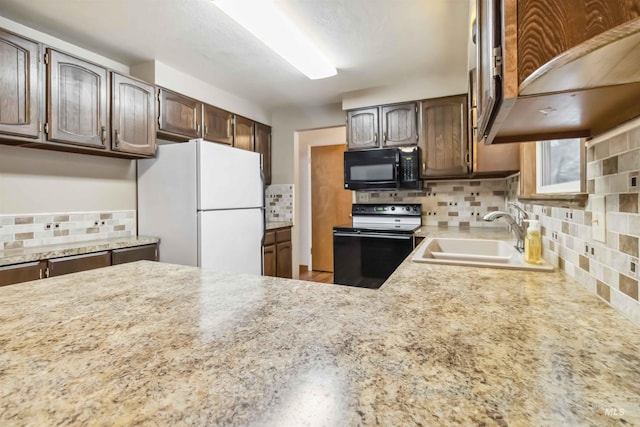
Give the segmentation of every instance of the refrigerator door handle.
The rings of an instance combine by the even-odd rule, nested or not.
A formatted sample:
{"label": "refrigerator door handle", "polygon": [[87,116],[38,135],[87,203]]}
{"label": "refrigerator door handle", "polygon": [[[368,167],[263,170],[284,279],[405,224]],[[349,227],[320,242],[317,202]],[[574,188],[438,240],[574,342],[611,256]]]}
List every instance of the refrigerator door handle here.
{"label": "refrigerator door handle", "polygon": [[[260,178],[262,185],[262,206],[263,232],[261,242],[262,249],[263,248],[266,236],[266,230],[267,226],[266,221],[266,199],[265,176],[261,168],[259,172],[260,174]],[[264,249],[261,250],[261,261],[262,259],[261,265],[262,273],[264,276]]]}

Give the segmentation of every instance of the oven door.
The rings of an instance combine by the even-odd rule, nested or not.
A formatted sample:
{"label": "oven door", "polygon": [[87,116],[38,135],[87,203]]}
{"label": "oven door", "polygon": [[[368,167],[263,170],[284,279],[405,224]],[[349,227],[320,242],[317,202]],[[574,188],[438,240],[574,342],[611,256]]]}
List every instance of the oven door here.
{"label": "oven door", "polygon": [[402,234],[378,232],[339,231],[334,229],[333,239],[334,247],[334,283],[338,284],[377,289],[383,284],[386,280],[411,252],[414,248],[414,234]]}
{"label": "oven door", "polygon": [[399,187],[400,183],[400,157],[398,149],[375,149],[377,150],[355,151],[348,151],[344,153],[344,188],[349,190],[380,189],[394,189]]}

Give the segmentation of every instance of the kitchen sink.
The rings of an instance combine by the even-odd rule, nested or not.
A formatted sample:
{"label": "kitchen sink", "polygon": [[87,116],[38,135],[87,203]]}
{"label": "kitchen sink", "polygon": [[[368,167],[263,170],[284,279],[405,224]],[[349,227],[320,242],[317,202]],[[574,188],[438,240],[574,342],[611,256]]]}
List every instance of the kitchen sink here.
{"label": "kitchen sink", "polygon": [[539,264],[530,264],[525,261],[523,256],[511,243],[500,240],[443,238],[427,238],[418,248],[412,258],[412,262],[483,267],[540,271],[552,271],[554,267],[544,261]]}

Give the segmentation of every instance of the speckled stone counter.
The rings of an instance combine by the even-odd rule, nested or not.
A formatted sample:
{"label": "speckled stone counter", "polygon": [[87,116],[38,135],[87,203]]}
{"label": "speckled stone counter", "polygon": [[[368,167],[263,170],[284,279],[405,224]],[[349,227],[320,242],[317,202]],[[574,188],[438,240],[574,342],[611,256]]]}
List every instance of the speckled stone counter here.
{"label": "speckled stone counter", "polygon": [[266,229],[267,231],[272,230],[279,228],[289,227],[293,226],[293,222],[289,221],[284,221],[274,222],[268,221],[266,224]]}
{"label": "speckled stone counter", "polygon": [[127,425],[141,423],[160,425],[253,425],[257,426],[436,425],[600,425],[640,424],[640,330],[562,273],[539,273],[418,264],[406,260],[379,290],[225,273],[144,261],[0,288],[0,425]]}
{"label": "speckled stone counter", "polygon": [[35,247],[15,249],[0,251],[0,266],[16,264],[59,257],[76,255],[94,252],[146,245],[159,242],[159,238],[155,237],[137,236],[131,237],[107,239],[68,243]]}

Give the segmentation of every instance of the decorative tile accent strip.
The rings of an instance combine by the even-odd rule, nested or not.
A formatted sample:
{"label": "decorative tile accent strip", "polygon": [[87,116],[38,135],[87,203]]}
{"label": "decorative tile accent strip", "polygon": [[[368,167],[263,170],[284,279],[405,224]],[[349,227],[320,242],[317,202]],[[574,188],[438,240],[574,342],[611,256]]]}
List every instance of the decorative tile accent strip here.
{"label": "decorative tile accent strip", "polygon": [[447,181],[425,182],[423,191],[410,190],[394,191],[356,191],[356,199],[358,203],[422,203],[423,215],[422,221],[424,225],[444,227],[499,227],[504,228],[507,224],[501,221],[487,222],[481,218],[487,213],[496,210],[505,210],[507,187],[505,179],[493,179],[489,180],[469,181]]}
{"label": "decorative tile accent strip", "polygon": [[293,211],[294,201],[294,186],[291,184],[274,184],[267,187],[265,192],[267,221],[270,222],[280,222],[293,221],[294,215]]}
{"label": "decorative tile accent strip", "polygon": [[121,237],[132,237],[136,235],[136,211],[131,209],[126,211],[53,213],[26,215],[0,215],[0,252],[4,250],[42,246],[55,244]]}
{"label": "decorative tile accent strip", "polygon": [[[640,216],[638,209],[640,193],[638,179],[640,168],[640,120],[636,120],[637,126],[632,129],[598,142],[587,149],[587,190],[590,195],[604,195],[606,208],[606,244],[592,239],[592,206],[590,200],[585,209],[572,209],[526,204],[522,206],[541,222],[543,239],[543,257],[561,269],[607,303],[640,326],[640,303],[638,293],[639,266]],[[507,201],[516,201],[519,193],[519,175],[507,179]]]}

